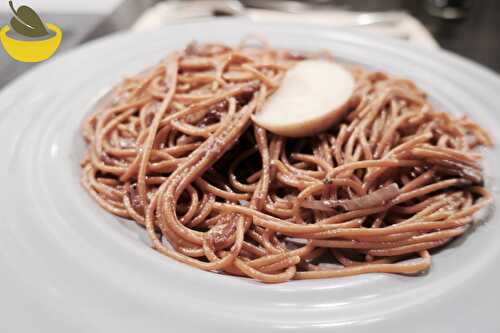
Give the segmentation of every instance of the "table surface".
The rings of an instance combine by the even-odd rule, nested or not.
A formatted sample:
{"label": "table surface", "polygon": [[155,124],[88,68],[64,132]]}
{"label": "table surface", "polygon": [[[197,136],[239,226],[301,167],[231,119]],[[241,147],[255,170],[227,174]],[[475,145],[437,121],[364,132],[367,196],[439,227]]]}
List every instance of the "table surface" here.
{"label": "table surface", "polygon": [[[500,42],[498,21],[500,20],[500,1],[490,0],[480,0],[470,1],[471,5],[466,18],[458,20],[446,20],[430,16],[425,7],[426,1],[420,0],[369,0],[359,1],[337,0],[333,1],[323,0],[314,0],[326,6],[332,5],[350,10],[371,11],[404,10],[410,13],[420,20],[431,32],[442,47],[478,62],[500,73]],[[41,13],[47,21],[58,23],[64,27],[64,38],[59,52],[63,52],[88,41],[121,30],[129,28],[144,10],[160,1],[158,0],[125,0],[109,15],[105,15],[93,13],[79,14],[61,14]],[[16,62],[9,58],[4,52],[0,52],[0,88],[21,74],[35,65]],[[0,22],[7,22],[6,14],[0,14]]]}

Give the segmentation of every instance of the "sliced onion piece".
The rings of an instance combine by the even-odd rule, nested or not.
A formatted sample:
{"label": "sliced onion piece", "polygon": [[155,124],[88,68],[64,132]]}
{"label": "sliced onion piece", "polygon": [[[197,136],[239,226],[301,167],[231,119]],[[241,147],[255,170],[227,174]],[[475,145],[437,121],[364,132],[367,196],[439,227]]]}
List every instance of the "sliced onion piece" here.
{"label": "sliced onion piece", "polygon": [[346,200],[312,200],[304,201],[301,205],[302,207],[320,211],[332,212],[335,208],[340,207],[347,211],[350,211],[375,207],[384,204],[398,196],[400,192],[397,183],[393,183],[366,195],[357,198]]}

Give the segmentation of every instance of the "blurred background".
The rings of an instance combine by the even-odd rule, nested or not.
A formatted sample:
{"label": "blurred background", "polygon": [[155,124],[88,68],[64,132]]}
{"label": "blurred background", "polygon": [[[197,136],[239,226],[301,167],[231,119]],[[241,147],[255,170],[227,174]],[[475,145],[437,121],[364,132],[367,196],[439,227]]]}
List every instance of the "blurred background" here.
{"label": "blurred background", "polygon": [[[236,17],[244,17],[259,22],[276,22],[297,23],[354,29],[398,39],[427,48],[440,48],[452,51],[482,64],[500,73],[500,1],[488,0],[322,0],[296,1],[264,0],[73,0],[14,0],[15,6],[28,5],[37,11],[45,21],[53,22],[63,28],[64,34],[59,54],[97,38],[121,31],[128,30],[142,31],[158,29],[166,25],[180,22],[210,19],[217,16]],[[8,57],[3,50],[0,54],[0,88],[35,65],[16,62]],[[7,24],[11,16],[7,0],[1,0],[0,5],[0,21],[2,25]]]}

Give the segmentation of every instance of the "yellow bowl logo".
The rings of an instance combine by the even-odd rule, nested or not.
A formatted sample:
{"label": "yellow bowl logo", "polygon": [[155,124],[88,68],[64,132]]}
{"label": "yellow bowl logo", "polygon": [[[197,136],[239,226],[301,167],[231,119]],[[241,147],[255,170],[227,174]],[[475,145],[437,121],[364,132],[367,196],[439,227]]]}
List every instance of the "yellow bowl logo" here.
{"label": "yellow bowl logo", "polygon": [[58,48],[62,39],[62,32],[60,28],[53,24],[49,23],[47,25],[48,29],[56,34],[47,39],[43,40],[19,40],[9,36],[6,34],[11,30],[8,25],[3,26],[0,31],[0,39],[5,50],[13,59],[23,62],[41,62],[51,57]]}
{"label": "yellow bowl logo", "polygon": [[44,24],[36,12],[28,6],[21,6],[16,10],[11,0],[9,3],[14,16],[10,21],[10,25],[3,26],[0,30],[0,40],[6,52],[14,59],[23,62],[41,62],[51,57],[57,51],[62,39],[62,32],[60,28],[54,24],[50,23]]}

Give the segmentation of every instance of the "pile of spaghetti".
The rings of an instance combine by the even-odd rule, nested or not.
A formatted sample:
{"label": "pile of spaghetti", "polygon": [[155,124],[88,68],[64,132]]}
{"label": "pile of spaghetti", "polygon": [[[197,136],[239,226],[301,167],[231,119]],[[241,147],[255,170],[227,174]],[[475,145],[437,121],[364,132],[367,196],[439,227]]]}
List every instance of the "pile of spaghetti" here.
{"label": "pile of spaghetti", "polygon": [[484,187],[479,153],[474,148],[493,144],[487,133],[467,117],[456,118],[434,109],[424,94],[410,81],[346,65],[357,82],[350,109],[343,120],[326,131],[306,138],[287,138],[275,135],[256,125],[251,118],[278,87],[286,71],[299,61],[313,58],[332,59],[328,52],[296,52],[273,48],[264,42],[257,44],[247,40],[233,48],[225,45],[192,43],[183,51],[171,53],[155,67],[132,78],[127,78],[112,90],[110,100],[85,121],[82,133],[89,147],[82,161],[82,183],[94,199],[111,214],[131,219],[145,227],[155,249],[166,256],[199,269],[251,278],[270,283],[299,279],[329,278],[376,272],[414,274],[427,270],[431,263],[430,250],[440,247],[466,232],[473,222],[473,214],[487,205],[492,198]]}

